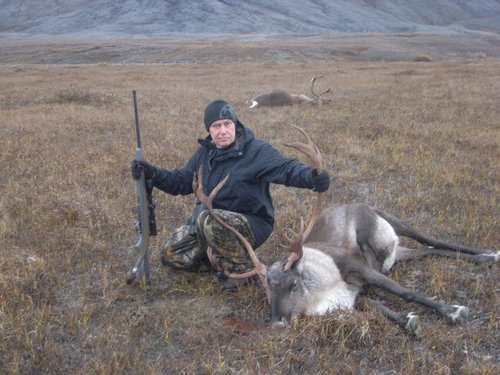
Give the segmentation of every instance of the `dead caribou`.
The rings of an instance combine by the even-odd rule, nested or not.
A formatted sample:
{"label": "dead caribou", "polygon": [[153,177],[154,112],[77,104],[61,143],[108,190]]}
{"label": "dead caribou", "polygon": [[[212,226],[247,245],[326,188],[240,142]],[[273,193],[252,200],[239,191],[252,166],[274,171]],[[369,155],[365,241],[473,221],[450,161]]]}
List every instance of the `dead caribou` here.
{"label": "dead caribou", "polygon": [[331,103],[331,99],[326,99],[320,98],[324,95],[331,92],[331,88],[329,88],[325,91],[319,94],[314,91],[314,86],[317,79],[322,78],[322,76],[316,76],[311,79],[311,84],[310,88],[312,96],[307,96],[303,94],[289,94],[286,90],[276,89],[271,91],[257,96],[246,102],[249,108],[262,107],[267,107],[286,106],[306,103],[312,105],[319,105]]}
{"label": "dead caribou", "polygon": [[[259,261],[249,242],[238,232],[218,217],[212,207],[212,201],[225,182],[226,178],[207,197],[199,183],[200,179],[194,181],[194,189],[198,198],[205,203],[214,219],[231,231],[244,243],[255,266],[254,270],[245,274],[228,274],[229,277],[243,278],[257,275],[262,282],[271,311],[271,325],[274,329],[289,326],[293,319],[302,315],[325,315],[336,309],[353,309],[362,291],[371,286],[383,289],[407,301],[419,303],[440,313],[451,324],[466,321],[469,309],[465,306],[441,304],[422,297],[400,285],[385,275],[397,261],[428,255],[438,255],[464,259],[477,263],[498,261],[499,252],[454,245],[425,235],[412,226],[389,214],[364,204],[351,204],[331,207],[321,212],[324,194],[319,193],[311,218],[306,229],[302,227],[286,247],[292,252],[288,259],[275,262],[268,268]],[[417,314],[411,313],[406,315],[395,312],[379,302],[363,297],[363,301],[369,304],[412,334],[418,334]],[[322,171],[322,156],[305,131],[299,128],[308,140],[308,144],[297,142],[284,144],[300,150],[310,157],[318,171]],[[415,240],[425,246],[415,249],[406,248],[400,245],[398,236],[404,236]],[[208,253],[214,267],[218,266],[209,249]]]}

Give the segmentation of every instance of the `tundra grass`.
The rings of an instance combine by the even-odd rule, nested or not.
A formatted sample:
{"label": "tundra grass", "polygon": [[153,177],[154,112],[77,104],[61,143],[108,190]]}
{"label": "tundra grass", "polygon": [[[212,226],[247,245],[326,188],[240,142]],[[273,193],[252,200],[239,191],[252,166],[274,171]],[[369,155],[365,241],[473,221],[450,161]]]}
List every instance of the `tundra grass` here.
{"label": "tundra grass", "polygon": [[[134,262],[136,188],[130,174],[130,162],[134,155],[135,141],[132,89],[137,89],[145,159],[171,170],[184,164],[206,134],[202,121],[205,104],[221,97],[233,103],[241,121],[286,155],[307,160],[281,143],[302,137],[290,124],[304,126],[321,149],[332,180],[326,204],[364,202],[393,213],[435,237],[473,247],[499,249],[499,176],[500,62],[492,60],[474,62],[268,63],[149,66],[34,66],[0,67],[0,344],[0,374],[466,374],[499,374],[499,275],[496,265],[474,265],[458,259],[425,258],[398,265],[390,275],[403,285],[437,301],[469,306],[472,320],[464,325],[450,326],[432,312],[377,291],[370,291],[400,312],[418,311],[423,325],[422,335],[414,339],[373,310],[337,312],[328,317],[301,318],[289,330],[273,331],[268,328],[269,310],[258,282],[235,294],[220,291],[212,276],[168,270],[159,263],[159,248],[175,227],[184,223],[194,205],[194,197],[174,197],[155,190],[159,236],[152,238],[151,256],[153,285],[145,287],[125,285],[126,276]],[[261,249],[262,260],[268,264],[287,256],[279,246],[287,230],[298,228],[300,217],[308,217],[315,198],[311,192],[279,186],[271,188],[277,215],[275,232]],[[316,74],[325,76],[316,86],[333,87],[331,106],[246,109],[245,100],[274,87],[308,95],[309,79]]]}

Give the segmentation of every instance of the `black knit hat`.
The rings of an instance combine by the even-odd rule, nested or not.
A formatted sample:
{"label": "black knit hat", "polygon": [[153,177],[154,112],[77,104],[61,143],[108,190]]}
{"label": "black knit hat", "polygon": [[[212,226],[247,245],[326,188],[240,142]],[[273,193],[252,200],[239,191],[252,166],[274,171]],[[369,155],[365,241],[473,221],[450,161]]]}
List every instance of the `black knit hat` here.
{"label": "black knit hat", "polygon": [[232,120],[236,125],[237,121],[237,117],[234,109],[231,104],[223,100],[218,100],[214,101],[207,106],[205,110],[204,120],[205,126],[208,131],[212,123],[219,120],[224,119],[228,119]]}

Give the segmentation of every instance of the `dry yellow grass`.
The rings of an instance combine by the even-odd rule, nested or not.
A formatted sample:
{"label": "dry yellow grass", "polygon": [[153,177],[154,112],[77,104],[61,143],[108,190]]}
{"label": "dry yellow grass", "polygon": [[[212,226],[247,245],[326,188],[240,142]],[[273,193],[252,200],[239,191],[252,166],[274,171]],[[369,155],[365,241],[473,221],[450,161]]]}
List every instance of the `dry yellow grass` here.
{"label": "dry yellow grass", "polygon": [[[197,146],[196,138],[206,136],[201,117],[206,103],[221,97],[234,103],[241,120],[287,155],[294,155],[280,143],[298,136],[287,124],[297,124],[307,129],[323,152],[334,182],[328,196],[330,203],[367,202],[406,219],[427,233],[446,240],[475,247],[496,249],[499,242],[499,177],[500,61],[488,60],[479,62],[319,63],[214,64],[177,66],[34,66],[0,67],[0,255],[0,372],[7,374],[277,374],[494,374],[499,372],[498,349],[499,276],[496,266],[477,266],[458,260],[430,258],[397,266],[392,274],[399,282],[430,297],[469,306],[473,321],[468,325],[451,327],[432,314],[384,294],[384,298],[399,311],[419,310],[425,327],[422,339],[413,339],[373,311],[342,313],[323,318],[303,318],[291,329],[280,333],[267,331],[268,309],[256,284],[236,295],[219,292],[209,276],[176,272],[160,267],[157,251],[162,241],[189,215],[194,197],[172,197],[156,191],[159,236],[152,241],[152,286],[144,290],[125,285],[125,276],[136,259],[130,247],[135,241],[135,192],[129,169],[135,146],[131,89],[138,90],[145,159],[167,168],[181,167]],[[307,93],[309,77],[320,74],[326,76],[320,83],[334,88],[334,104],[317,108],[299,107],[249,110],[244,101],[258,93],[277,87]],[[283,256],[279,251],[280,234],[310,212],[311,192],[275,187],[273,192],[277,213],[276,232],[262,249],[262,257],[267,264]]]}

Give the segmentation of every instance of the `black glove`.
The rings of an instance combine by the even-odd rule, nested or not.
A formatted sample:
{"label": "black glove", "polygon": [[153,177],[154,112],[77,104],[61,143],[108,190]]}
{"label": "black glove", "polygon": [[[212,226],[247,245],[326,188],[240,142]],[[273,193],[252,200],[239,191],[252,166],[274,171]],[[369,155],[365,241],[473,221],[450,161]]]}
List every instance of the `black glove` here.
{"label": "black glove", "polygon": [[315,168],[312,173],[312,177],[313,189],[316,192],[323,192],[327,191],[330,185],[330,177],[327,171],[324,170],[321,174],[318,174],[317,170]]}
{"label": "black glove", "polygon": [[143,170],[145,175],[145,179],[152,179],[155,177],[156,173],[156,167],[143,160],[133,160],[131,163],[131,167],[132,177],[137,180],[140,179],[141,174],[141,170]]}

